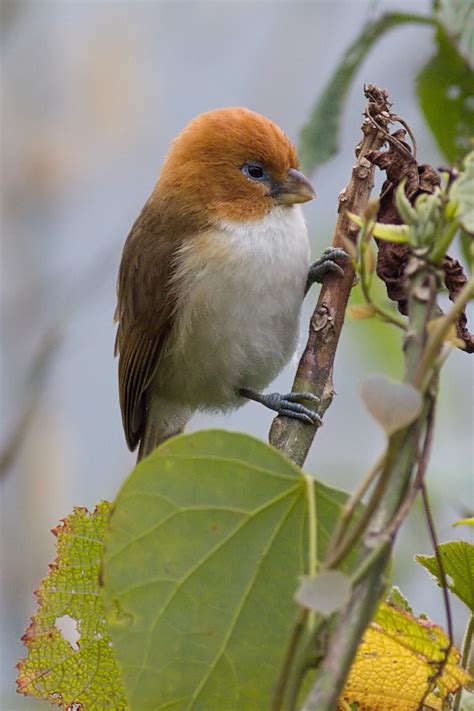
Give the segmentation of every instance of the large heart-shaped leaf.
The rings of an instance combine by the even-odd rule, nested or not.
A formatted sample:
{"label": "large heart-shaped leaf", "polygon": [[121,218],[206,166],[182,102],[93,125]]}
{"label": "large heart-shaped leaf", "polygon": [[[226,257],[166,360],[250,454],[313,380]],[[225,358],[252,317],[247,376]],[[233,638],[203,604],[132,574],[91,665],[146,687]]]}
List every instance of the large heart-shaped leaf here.
{"label": "large heart-shaped leaf", "polygon": [[[130,708],[140,710],[260,711],[269,707],[270,695],[297,611],[294,595],[299,575],[307,572],[307,486],[301,471],[274,448],[248,436],[219,431],[207,431],[171,439],[138,465],[118,495],[110,523],[104,561],[104,590],[109,630],[122,671]],[[345,498],[344,494],[316,482],[318,549],[321,556]]]}

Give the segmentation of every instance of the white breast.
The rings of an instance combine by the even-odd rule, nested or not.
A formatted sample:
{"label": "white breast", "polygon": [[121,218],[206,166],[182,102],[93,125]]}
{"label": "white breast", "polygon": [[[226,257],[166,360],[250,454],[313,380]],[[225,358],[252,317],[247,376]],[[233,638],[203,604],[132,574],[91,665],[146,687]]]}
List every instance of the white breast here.
{"label": "white breast", "polygon": [[293,356],[297,341],[299,314],[308,272],[310,253],[306,227],[300,206],[290,207],[276,207],[263,220],[244,223],[222,222],[219,228],[199,238],[199,249],[195,240],[189,240],[181,250],[176,278],[180,284],[181,297],[177,305],[175,326],[169,340],[171,350],[159,375],[160,389],[164,396],[195,408],[223,409],[241,404],[235,392],[241,387],[264,389]]}

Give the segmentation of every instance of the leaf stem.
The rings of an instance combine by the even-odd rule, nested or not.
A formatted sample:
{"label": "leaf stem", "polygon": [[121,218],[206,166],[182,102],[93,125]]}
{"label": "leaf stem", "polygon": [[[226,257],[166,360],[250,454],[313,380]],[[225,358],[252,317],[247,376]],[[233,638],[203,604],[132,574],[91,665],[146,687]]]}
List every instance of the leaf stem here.
{"label": "leaf stem", "polygon": [[[308,573],[309,577],[315,577],[317,570],[317,518],[316,507],[315,484],[314,477],[304,474],[307,495],[308,509],[308,535],[309,539],[308,546]],[[310,632],[313,631],[315,623],[315,612],[311,610],[308,616],[308,628]]]}
{"label": "leaf stem", "polygon": [[[370,522],[373,514],[378,506],[386,488],[390,472],[390,468],[384,467],[373,492],[356,525],[347,538],[343,540],[326,562],[327,568],[336,568],[345,558],[361,538]],[[385,461],[385,453],[382,461]]]}
{"label": "leaf stem", "polygon": [[273,696],[270,711],[282,711],[285,698],[291,674],[291,670],[293,666],[294,658],[306,626],[306,619],[309,611],[304,608],[299,608],[298,617],[294,626],[288,645],[283,663],[280,670]]}
{"label": "leaf stem", "polygon": [[440,348],[448,333],[450,328],[457,320],[469,300],[474,297],[474,277],[471,278],[462,289],[450,310],[446,315],[438,320],[427,342],[419,363],[417,367],[414,379],[414,383],[416,387],[421,388],[424,380],[438,354]]}
{"label": "leaf stem", "polygon": [[367,303],[371,305],[377,315],[383,319],[383,320],[396,326],[404,331],[406,330],[406,321],[395,313],[377,304],[372,298],[370,291],[370,285],[365,264],[365,252],[367,248],[367,243],[365,239],[361,239],[361,256],[359,273],[361,278],[360,281],[362,293]]}
{"label": "leaf stem", "polygon": [[[461,666],[468,671],[469,669],[469,663],[472,649],[472,645],[474,633],[474,613],[471,613],[465,632],[463,640],[462,649]],[[461,686],[456,695],[453,711],[459,711],[462,694],[462,688]]]}
{"label": "leaf stem", "polygon": [[422,499],[428,527],[433,545],[435,555],[440,573],[440,577],[442,582],[442,591],[445,608],[448,633],[449,642],[442,660],[437,666],[436,672],[431,679],[419,704],[419,708],[423,708],[424,703],[428,695],[432,690],[436,681],[442,674],[448,660],[453,644],[453,628],[452,615],[446,574],[441,554],[439,550],[439,544],[426,486],[424,481],[421,486]]}
{"label": "leaf stem", "polygon": [[[420,435],[426,425],[429,401],[425,400],[425,405],[418,419],[403,430],[394,433],[390,438],[383,470],[378,483],[383,481],[385,489],[373,513],[365,540],[365,554],[358,572],[349,602],[337,617],[333,633],[329,639],[325,657],[319,668],[317,677],[306,699],[301,711],[332,711],[336,708],[344,683],[363,633],[372,617],[385,586],[384,575],[391,551],[391,539],[385,531],[399,511],[410,487],[414,464],[417,460]],[[413,384],[416,370],[427,340],[427,325],[434,313],[437,288],[435,271],[432,265],[417,261],[409,274],[408,291],[408,328],[404,342],[405,358],[405,382]]]}
{"label": "leaf stem", "polygon": [[334,550],[340,543],[356,510],[364,495],[379,473],[384,464],[386,454],[384,451],[368,472],[356,490],[347,501],[343,509],[330,543],[330,547],[327,554],[327,560],[333,554]]}

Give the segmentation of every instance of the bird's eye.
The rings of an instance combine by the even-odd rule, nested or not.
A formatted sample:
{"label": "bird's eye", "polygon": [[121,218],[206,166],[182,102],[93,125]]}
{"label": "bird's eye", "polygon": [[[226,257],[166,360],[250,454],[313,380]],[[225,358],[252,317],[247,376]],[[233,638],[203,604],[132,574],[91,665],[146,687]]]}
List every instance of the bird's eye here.
{"label": "bird's eye", "polygon": [[242,172],[249,178],[253,180],[260,181],[265,179],[266,175],[264,170],[262,166],[257,163],[251,163],[245,164],[242,168]]}

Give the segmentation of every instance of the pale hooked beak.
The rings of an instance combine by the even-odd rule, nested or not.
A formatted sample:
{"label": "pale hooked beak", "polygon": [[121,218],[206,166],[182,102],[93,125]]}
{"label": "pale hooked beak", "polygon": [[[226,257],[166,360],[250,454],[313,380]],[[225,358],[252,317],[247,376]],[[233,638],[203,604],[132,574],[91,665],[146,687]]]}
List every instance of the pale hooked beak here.
{"label": "pale hooked beak", "polygon": [[280,184],[275,192],[274,197],[279,204],[286,204],[290,205],[298,203],[304,203],[316,197],[316,194],[310,182],[305,175],[294,168],[289,169],[287,178]]}

